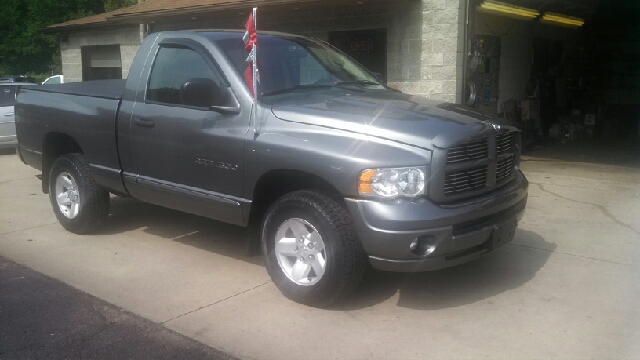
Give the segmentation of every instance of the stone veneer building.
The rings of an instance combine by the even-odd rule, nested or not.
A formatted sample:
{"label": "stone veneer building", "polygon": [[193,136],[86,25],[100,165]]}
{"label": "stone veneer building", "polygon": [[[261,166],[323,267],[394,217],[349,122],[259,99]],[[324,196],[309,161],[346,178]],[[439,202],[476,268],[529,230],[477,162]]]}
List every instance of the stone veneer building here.
{"label": "stone veneer building", "polygon": [[[258,29],[300,34],[330,41],[336,34],[353,32],[353,36],[368,43],[372,41],[366,30],[372,29],[387,36],[371,46],[387,48],[377,63],[386,65],[380,72],[390,85],[409,93],[426,95],[432,98],[452,102],[461,101],[465,8],[466,0],[434,0],[412,1],[393,0],[379,1],[230,1],[200,0],[188,1],[149,0],[133,7],[52,26],[48,31],[60,34],[63,71],[67,82],[87,80],[89,68],[119,67],[123,78],[127,77],[129,68],[145,31],[179,30],[209,28],[242,28],[252,6],[258,6]],[[109,45],[116,50],[110,52]]]}
{"label": "stone veneer building", "polygon": [[[505,17],[481,13],[476,10],[481,0],[188,0],[139,0],[139,4],[132,7],[51,26],[46,31],[60,35],[63,74],[67,82],[104,78],[126,77],[139,44],[146,34],[157,31],[213,28],[222,29],[242,29],[252,7],[258,6],[258,29],[300,34],[326,40],[347,53],[381,76],[391,86],[405,92],[454,103],[463,103],[468,96],[465,92],[469,82],[473,82],[470,62],[474,36],[490,35],[502,42],[502,49],[492,71],[493,87],[478,90],[479,96],[488,96],[485,104],[493,103],[493,111],[500,111],[500,106],[505,99],[525,99],[525,88],[530,76],[533,53],[532,39],[542,37],[565,43],[565,53],[578,43],[574,29],[546,26],[537,21],[520,21]],[[541,9],[557,3],[581,6],[588,3],[593,4],[598,0],[508,0]]]}

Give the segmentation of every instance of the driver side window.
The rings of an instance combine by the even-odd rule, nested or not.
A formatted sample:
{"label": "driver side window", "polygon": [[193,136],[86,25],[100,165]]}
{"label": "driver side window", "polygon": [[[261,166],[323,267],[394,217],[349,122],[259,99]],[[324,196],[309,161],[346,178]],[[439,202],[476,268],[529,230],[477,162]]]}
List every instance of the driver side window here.
{"label": "driver side window", "polygon": [[211,79],[221,90],[227,87],[214,72],[203,58],[194,50],[184,47],[161,47],[159,49],[151,72],[146,95],[146,100],[149,101],[177,105],[184,105],[181,99],[181,86],[192,79]]}

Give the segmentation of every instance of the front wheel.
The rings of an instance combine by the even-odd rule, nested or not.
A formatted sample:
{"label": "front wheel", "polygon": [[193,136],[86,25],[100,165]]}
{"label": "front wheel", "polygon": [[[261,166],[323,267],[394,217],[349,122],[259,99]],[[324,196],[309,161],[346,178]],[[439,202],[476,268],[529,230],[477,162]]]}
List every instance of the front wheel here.
{"label": "front wheel", "polygon": [[261,236],[263,253],[268,271],[275,284],[284,295],[297,302],[308,305],[320,307],[327,306],[345,297],[358,287],[363,278],[367,265],[367,260],[349,213],[336,201],[325,195],[310,191],[297,191],[284,196],[271,206],[263,223]]}
{"label": "front wheel", "polygon": [[81,154],[69,154],[58,158],[53,162],[49,176],[49,196],[55,215],[62,226],[68,231],[79,234],[84,234],[92,231],[99,227],[108,216],[110,201],[108,192],[97,184],[91,175],[88,163]]}

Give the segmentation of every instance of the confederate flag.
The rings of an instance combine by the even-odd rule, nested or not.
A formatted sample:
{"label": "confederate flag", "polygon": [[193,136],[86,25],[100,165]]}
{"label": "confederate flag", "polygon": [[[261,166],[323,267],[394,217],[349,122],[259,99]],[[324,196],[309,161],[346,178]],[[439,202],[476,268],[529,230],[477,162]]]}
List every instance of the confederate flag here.
{"label": "confederate flag", "polygon": [[249,88],[255,99],[256,94],[254,90],[256,88],[259,81],[259,77],[256,60],[257,48],[256,15],[257,8],[253,8],[248,20],[245,25],[246,32],[243,37],[245,48],[249,53],[247,60],[248,66],[244,74],[245,80]]}

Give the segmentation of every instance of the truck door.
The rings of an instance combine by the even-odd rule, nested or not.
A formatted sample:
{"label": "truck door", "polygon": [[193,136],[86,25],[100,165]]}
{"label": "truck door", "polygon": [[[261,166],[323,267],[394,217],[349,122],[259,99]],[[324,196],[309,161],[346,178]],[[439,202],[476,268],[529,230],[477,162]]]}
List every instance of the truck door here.
{"label": "truck door", "polygon": [[[126,184],[132,196],[144,201],[236,224],[243,224],[242,204],[247,201],[241,198],[243,179],[243,139],[249,126],[250,110],[241,110],[235,96],[210,53],[200,44],[192,40],[180,39],[171,39],[160,42],[149,76],[144,103],[137,102],[132,112],[130,128],[130,139],[135,175],[135,184]],[[214,81],[216,92],[211,104],[189,105],[184,91],[185,83]]]}

